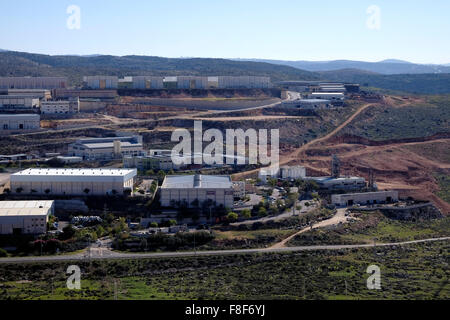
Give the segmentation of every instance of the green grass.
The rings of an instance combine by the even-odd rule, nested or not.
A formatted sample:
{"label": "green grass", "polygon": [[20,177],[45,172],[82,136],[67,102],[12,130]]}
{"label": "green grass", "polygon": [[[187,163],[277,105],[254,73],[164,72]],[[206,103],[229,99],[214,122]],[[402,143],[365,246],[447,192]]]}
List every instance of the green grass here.
{"label": "green grass", "polygon": [[357,215],[358,221],[357,221],[331,228],[317,229],[298,235],[288,242],[288,246],[296,246],[318,244],[350,244],[373,243],[374,239],[377,242],[399,242],[446,236],[450,236],[450,217],[446,217],[441,219],[411,222],[413,221],[402,221],[390,219],[377,212],[371,213],[362,213]]}
{"label": "green grass", "polygon": [[435,177],[439,185],[440,190],[436,193],[438,197],[439,197],[450,204],[450,175],[436,174],[435,173]]}
{"label": "green grass", "polygon": [[[387,247],[332,251],[316,251],[295,253],[234,255],[222,256],[105,261],[79,262],[82,273],[82,287],[80,291],[72,291],[65,288],[65,270],[70,263],[59,262],[0,265],[0,299],[113,299],[116,286],[118,299],[254,299],[258,300],[277,299],[450,299],[448,259],[450,245],[448,241],[391,248]],[[377,264],[381,269],[382,290],[368,290],[366,286],[367,266]],[[33,281],[19,284],[15,282],[24,278]],[[49,279],[55,279],[52,292]]]}

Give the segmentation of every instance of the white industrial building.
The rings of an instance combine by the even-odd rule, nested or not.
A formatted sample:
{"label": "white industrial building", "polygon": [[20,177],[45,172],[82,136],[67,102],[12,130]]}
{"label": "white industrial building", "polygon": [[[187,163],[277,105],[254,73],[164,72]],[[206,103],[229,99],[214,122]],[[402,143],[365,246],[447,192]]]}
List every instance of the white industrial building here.
{"label": "white industrial building", "polygon": [[344,93],[338,92],[312,92],[309,96],[310,98],[315,99],[321,99],[333,101],[337,100],[340,101],[345,99],[345,97]]}
{"label": "white industrial building", "polygon": [[301,178],[301,179],[305,178],[306,174],[306,170],[305,167],[301,166],[285,166],[281,167],[281,178],[284,179],[297,179]]}
{"label": "white industrial building", "polygon": [[163,89],[164,87],[163,83],[164,79],[164,77],[160,76],[134,76],[132,77],[133,87],[135,89]]}
{"label": "white industrial building", "polygon": [[352,206],[355,204],[366,205],[375,204],[390,203],[398,201],[398,191],[378,191],[376,192],[359,193],[347,194],[336,194],[332,195],[331,199],[332,203],[338,206]]}
{"label": "white industrial building", "polygon": [[52,101],[42,101],[40,106],[41,114],[72,114],[79,113],[80,109],[80,102],[79,98],[73,98],[68,100]]}
{"label": "white industrial building", "polygon": [[51,99],[52,95],[51,90],[45,89],[0,89],[0,94],[4,95],[8,95],[12,96],[16,95],[21,96],[31,96],[31,97],[40,99],[44,100]]}
{"label": "white industrial building", "polygon": [[116,76],[84,76],[83,79],[83,85],[85,88],[92,89],[117,89],[118,87],[118,77]]}
{"label": "white industrial building", "polygon": [[127,156],[144,156],[142,136],[136,135],[132,136],[122,136],[102,138],[90,138],[80,139],[68,146],[68,156],[74,156],[81,157],[86,160],[108,160],[121,158]]}
{"label": "white industrial building", "polygon": [[54,210],[54,201],[0,201],[0,234],[4,235],[13,234],[44,234],[47,230],[47,224],[49,216],[53,214]]}
{"label": "white industrial building", "polygon": [[38,108],[39,106],[39,99],[38,97],[34,97],[30,95],[0,95],[0,109],[31,109]]}
{"label": "white industrial building", "polygon": [[40,129],[40,114],[0,114],[0,131],[21,130],[35,130]]}
{"label": "white industrial building", "polygon": [[66,77],[0,77],[0,89],[49,89],[66,88],[68,82]]}
{"label": "white industrial building", "polygon": [[160,188],[161,192],[160,202],[163,207],[168,207],[185,202],[188,206],[192,207],[192,203],[196,200],[198,200],[200,207],[203,202],[210,200],[217,206],[223,205],[224,207],[233,208],[234,192],[232,182],[230,176],[196,175],[186,175],[184,176],[166,176],[162,185]]}
{"label": "white industrial building", "polygon": [[[247,76],[133,76],[118,80],[122,85],[120,86],[136,89],[210,89],[214,88],[229,89],[235,89],[266,88],[270,88],[272,85],[269,77]],[[85,86],[94,89],[102,88],[103,89],[108,88],[108,82],[106,82],[104,87],[101,86],[98,77],[85,77]],[[110,87],[114,89],[118,87]]]}
{"label": "white industrial building", "polygon": [[327,108],[331,106],[331,102],[330,100],[320,99],[296,99],[298,100],[293,100],[283,101],[282,103],[282,107],[298,109],[311,110]]}
{"label": "white industrial building", "polygon": [[339,176],[341,177],[334,177],[327,176],[323,177],[305,177],[304,180],[310,180],[314,181],[318,184],[320,189],[330,191],[344,190],[347,191],[354,190],[358,190],[362,189],[366,187],[366,180],[362,177],[357,177],[349,176],[345,177]]}
{"label": "white industrial building", "polygon": [[134,180],[137,174],[136,169],[86,169],[82,168],[78,169],[54,168],[30,168],[11,175],[10,178],[11,192],[18,194],[57,195],[69,195],[73,196],[88,195],[123,195],[125,190],[132,190],[134,185]]}

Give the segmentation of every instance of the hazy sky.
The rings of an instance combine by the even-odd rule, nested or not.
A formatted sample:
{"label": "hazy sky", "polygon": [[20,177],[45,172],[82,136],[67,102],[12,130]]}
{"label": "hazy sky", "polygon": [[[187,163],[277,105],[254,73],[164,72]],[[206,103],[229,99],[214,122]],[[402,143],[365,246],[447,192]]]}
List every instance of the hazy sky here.
{"label": "hazy sky", "polygon": [[[450,0],[397,0],[393,1],[375,0],[322,0],[318,1],[286,0],[158,0],[39,0],[0,0],[0,49],[52,54],[74,54],[153,55],[171,57],[198,57],[257,58],[291,60],[322,60],[345,59],[377,61],[389,58],[402,59],[420,63],[450,63]],[[80,29],[68,29],[67,20],[75,15],[67,14],[67,9],[71,4],[80,7]],[[367,13],[368,8],[374,5],[380,9],[378,16],[376,8]],[[70,25],[75,27],[77,19],[69,19]]]}

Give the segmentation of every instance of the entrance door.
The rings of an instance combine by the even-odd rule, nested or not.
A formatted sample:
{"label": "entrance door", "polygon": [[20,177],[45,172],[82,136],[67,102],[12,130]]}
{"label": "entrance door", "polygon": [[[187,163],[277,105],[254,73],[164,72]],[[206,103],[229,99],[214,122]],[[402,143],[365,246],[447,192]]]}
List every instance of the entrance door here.
{"label": "entrance door", "polygon": [[353,206],[354,204],[354,200],[348,200],[347,203],[348,206]]}

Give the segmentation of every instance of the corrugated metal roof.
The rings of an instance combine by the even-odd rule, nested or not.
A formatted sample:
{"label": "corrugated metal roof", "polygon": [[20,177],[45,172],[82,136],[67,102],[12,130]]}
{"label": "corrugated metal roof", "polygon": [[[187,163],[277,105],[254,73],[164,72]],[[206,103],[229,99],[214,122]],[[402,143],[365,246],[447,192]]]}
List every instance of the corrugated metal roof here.
{"label": "corrugated metal roof", "polygon": [[224,176],[202,175],[187,175],[185,176],[166,176],[161,188],[166,189],[186,189],[193,188],[216,189],[227,189],[232,188],[232,184],[230,176]]}

